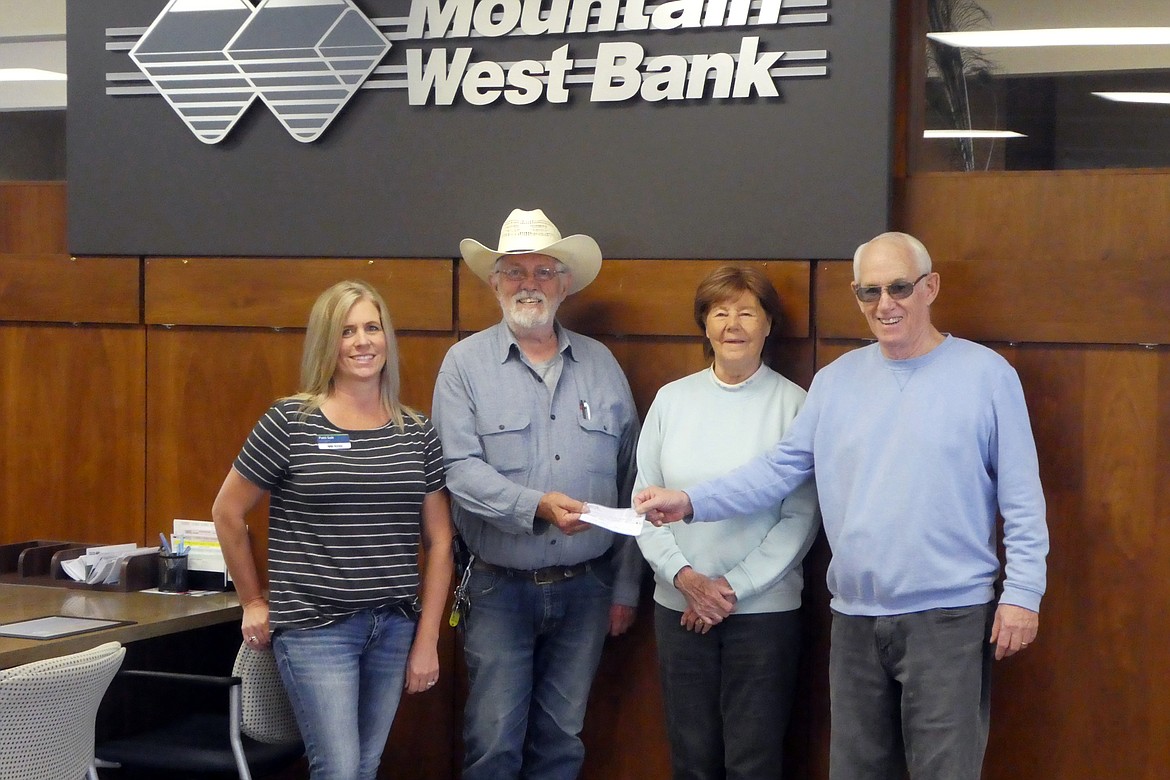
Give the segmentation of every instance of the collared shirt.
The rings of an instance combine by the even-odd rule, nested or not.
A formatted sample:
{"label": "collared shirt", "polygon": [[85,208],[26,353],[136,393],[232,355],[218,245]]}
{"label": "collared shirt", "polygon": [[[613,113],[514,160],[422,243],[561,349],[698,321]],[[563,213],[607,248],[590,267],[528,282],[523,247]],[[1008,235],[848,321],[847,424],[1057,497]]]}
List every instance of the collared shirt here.
{"label": "collared shirt", "polygon": [[[502,322],[455,344],[447,353],[436,380],[431,416],[442,442],[448,487],[454,498],[453,520],[472,552],[488,563],[522,570],[576,564],[603,555],[615,542],[615,535],[596,527],[568,537],[551,524],[534,518],[539,501],[546,492],[558,491],[578,500],[608,506],[629,506],[635,470],[634,455],[639,427],[636,409],[626,378],[610,351],[596,340],[557,326],[558,348],[563,361],[559,379],[552,391],[527,361],[509,328]],[[628,537],[621,537],[617,552],[614,603],[636,605],[641,556]]]}

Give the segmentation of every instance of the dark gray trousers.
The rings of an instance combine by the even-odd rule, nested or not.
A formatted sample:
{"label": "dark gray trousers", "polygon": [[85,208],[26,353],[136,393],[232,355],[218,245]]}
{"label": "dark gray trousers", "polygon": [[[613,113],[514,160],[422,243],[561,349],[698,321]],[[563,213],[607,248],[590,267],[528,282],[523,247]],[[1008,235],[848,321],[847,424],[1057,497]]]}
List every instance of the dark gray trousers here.
{"label": "dark gray trousers", "polygon": [[655,604],[655,625],[674,780],[764,780],[781,777],[785,733],[793,700],[801,644],[801,621],[799,611],[740,615],[733,615],[703,635],[687,631],[678,624],[682,614]]}
{"label": "dark gray trousers", "polygon": [[908,770],[911,780],[979,780],[988,734],[990,707],[990,678],[993,650],[988,641],[996,605],[990,604],[878,617],[851,616],[833,612],[830,664],[831,733],[830,746],[830,780],[903,780]]}

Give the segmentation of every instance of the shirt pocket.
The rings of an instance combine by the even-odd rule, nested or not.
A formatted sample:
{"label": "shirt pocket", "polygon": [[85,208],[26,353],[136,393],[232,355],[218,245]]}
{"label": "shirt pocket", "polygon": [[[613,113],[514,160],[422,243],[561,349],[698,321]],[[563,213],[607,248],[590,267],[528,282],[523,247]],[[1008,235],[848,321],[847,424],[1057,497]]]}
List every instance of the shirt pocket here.
{"label": "shirt pocket", "polygon": [[616,469],[620,438],[620,432],[616,417],[610,410],[597,410],[587,419],[582,416],[577,417],[581,430],[583,443],[581,449],[585,467],[591,472],[612,477],[616,474]]}
{"label": "shirt pocket", "polygon": [[528,469],[531,447],[530,440],[531,420],[529,411],[513,409],[491,411],[480,415],[476,422],[478,435],[482,443],[485,461],[503,475]]}

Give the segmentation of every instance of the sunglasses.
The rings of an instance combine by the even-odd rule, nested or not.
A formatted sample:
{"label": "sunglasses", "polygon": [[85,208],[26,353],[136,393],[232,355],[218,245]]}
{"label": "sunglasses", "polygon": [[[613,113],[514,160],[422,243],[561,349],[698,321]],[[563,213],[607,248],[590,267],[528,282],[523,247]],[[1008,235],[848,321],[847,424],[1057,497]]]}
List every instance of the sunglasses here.
{"label": "sunglasses", "polygon": [[923,274],[912,282],[904,280],[896,281],[884,286],[878,285],[859,286],[853,282],[853,290],[859,301],[867,303],[879,301],[884,290],[892,300],[903,300],[912,295],[918,282],[928,276],[929,272]]}

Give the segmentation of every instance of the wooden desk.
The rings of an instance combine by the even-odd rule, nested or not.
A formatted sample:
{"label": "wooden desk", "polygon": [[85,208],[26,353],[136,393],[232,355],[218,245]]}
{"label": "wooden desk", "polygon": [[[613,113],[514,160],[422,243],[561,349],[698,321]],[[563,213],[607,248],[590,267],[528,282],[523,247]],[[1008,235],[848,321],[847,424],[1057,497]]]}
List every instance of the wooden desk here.
{"label": "wooden desk", "polygon": [[131,624],[48,640],[35,640],[0,637],[0,668],[7,668],[29,662],[86,650],[109,641],[125,643],[241,620],[242,612],[235,592],[217,593],[203,596],[175,595],[138,592],[100,592],[69,588],[6,584],[0,583],[0,624],[54,615],[135,621]]}

